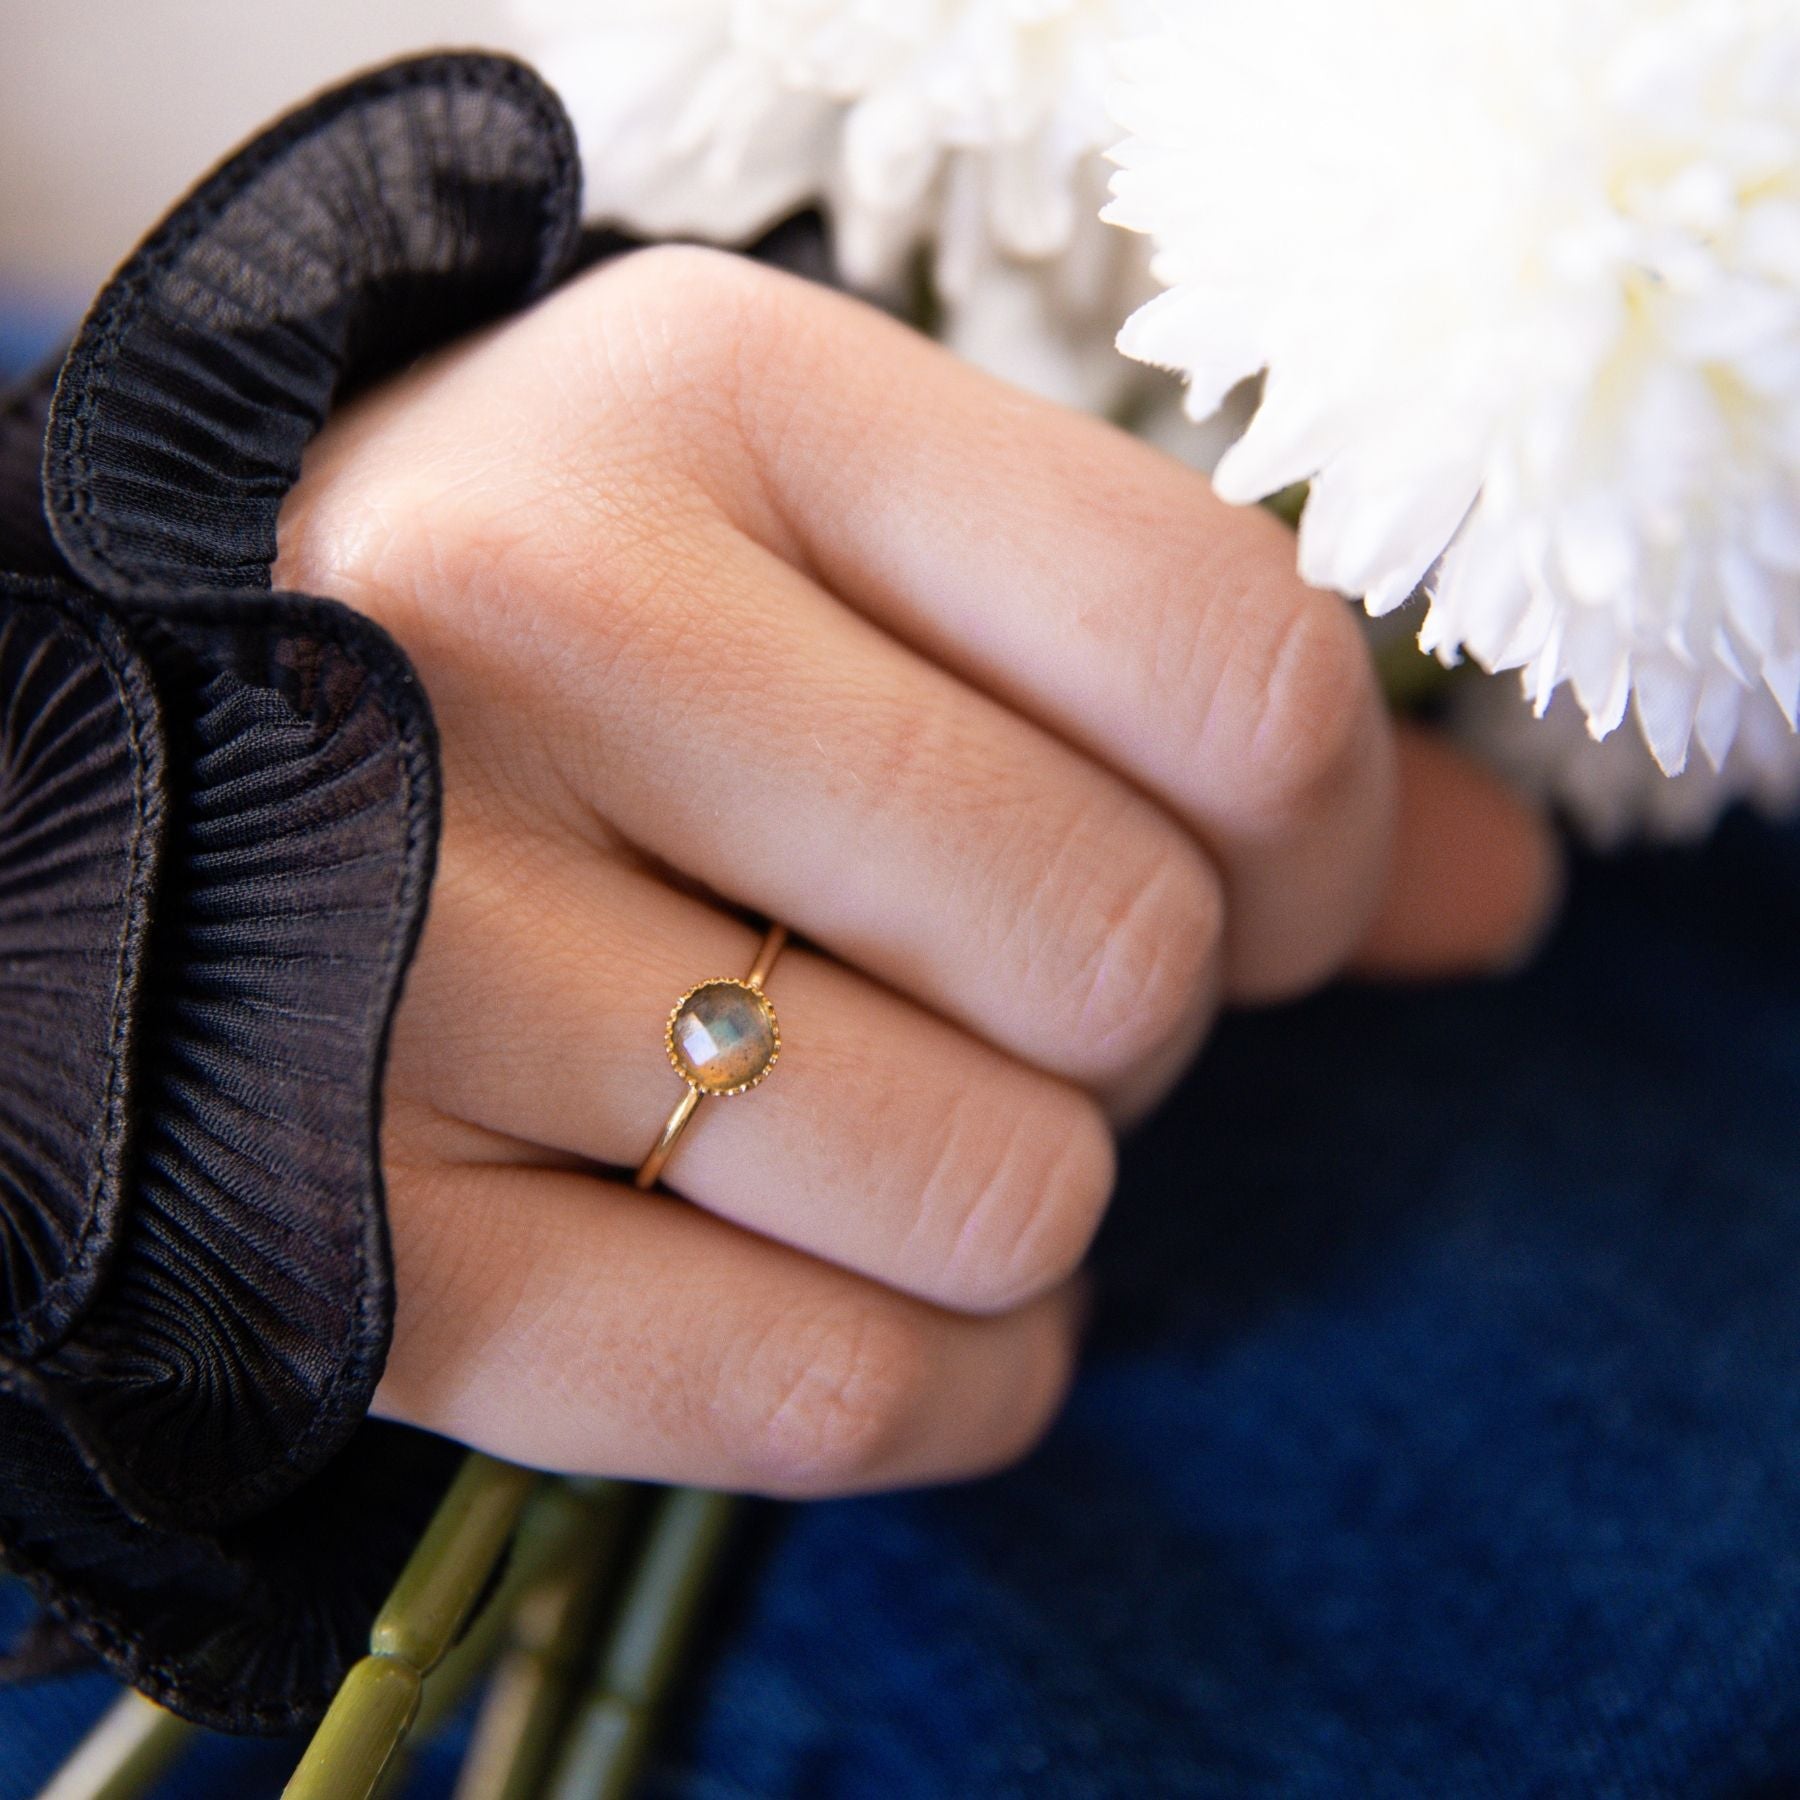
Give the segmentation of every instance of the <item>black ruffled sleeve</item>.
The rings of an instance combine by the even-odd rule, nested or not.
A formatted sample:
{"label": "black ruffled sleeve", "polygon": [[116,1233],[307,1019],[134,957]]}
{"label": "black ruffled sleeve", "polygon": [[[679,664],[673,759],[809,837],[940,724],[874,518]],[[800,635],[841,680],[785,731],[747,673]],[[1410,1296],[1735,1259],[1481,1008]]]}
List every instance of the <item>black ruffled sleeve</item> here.
{"label": "black ruffled sleeve", "polygon": [[376,1140],[387,1028],[425,907],[439,813],[435,748],[428,705],[400,651],[373,625],[331,602],[269,591],[277,513],[307,442],[342,391],[527,300],[557,279],[574,247],[578,177],[567,120],[535,76],[501,58],[434,57],[375,73],[297,112],[224,165],[152,235],[97,300],[59,372],[0,405],[0,827],[0,1548],[56,1617],[133,1684],[191,1717],[230,1729],[288,1729],[320,1712],[449,1471],[450,1447],[364,1418],[387,1348],[393,1303]]}

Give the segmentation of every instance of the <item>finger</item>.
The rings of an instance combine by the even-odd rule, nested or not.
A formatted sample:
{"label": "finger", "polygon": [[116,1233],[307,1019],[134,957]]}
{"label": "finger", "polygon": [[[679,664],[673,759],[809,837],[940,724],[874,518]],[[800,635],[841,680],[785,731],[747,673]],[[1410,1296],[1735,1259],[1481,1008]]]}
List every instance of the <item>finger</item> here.
{"label": "finger", "polygon": [[[1108,1201],[1114,1172],[1111,1139],[1097,1105],[1077,1088],[1029,1069],[842,966],[795,946],[782,956],[766,986],[782,1030],[778,1065],[753,1092],[704,1101],[663,1173],[667,1185],[720,1216],[949,1307],[1002,1311],[1064,1283],[1082,1260]],[[397,1024],[389,1086],[443,1114],[516,1141],[627,1169],[638,1166],[685,1088],[664,1053],[665,1024],[673,1001],[698,981],[748,970],[758,935],[713,907],[569,844],[484,842],[447,855],[417,964]]]}
{"label": "finger", "polygon": [[1472,974],[1515,966],[1536,945],[1549,923],[1562,890],[1562,858],[1550,824],[1491,772],[1457,751],[1437,733],[1406,725],[1399,730],[1399,806],[1395,844],[1381,906],[1354,959],[1359,974],[1392,978]]}
{"label": "finger", "polygon": [[[1366,929],[1381,890],[1394,802],[1391,742],[1363,639],[1346,604],[1298,581],[1291,533],[1262,512],[1225,507],[1195,473],[1107,425],[1012,391],[866,306],[708,252],[681,251],[621,266],[611,290],[568,294],[564,306],[613,310],[620,331],[678,328],[700,400],[666,408],[671,432],[686,425],[717,467],[732,441],[743,445],[744,472],[713,490],[743,527],[930,657],[1132,776],[1199,833],[1222,866],[1229,899],[1225,973],[1232,998],[1267,999],[1306,987],[1340,964]],[[672,328],[678,291],[688,299],[687,324]]]}
{"label": "finger", "polygon": [[1075,1312],[1067,1290],[1002,1318],[975,1320],[937,1311],[659,1197],[557,1170],[397,1167],[388,1172],[399,1298],[394,1343],[377,1399],[377,1410],[518,1462],[563,1470],[801,1497],[975,1476],[1013,1460],[1035,1441],[1059,1404],[1070,1374]]}
{"label": "finger", "polygon": [[[407,407],[401,437],[375,429],[335,482],[347,508],[386,521],[392,546],[354,577],[289,561],[283,575],[337,593],[390,624],[412,654],[444,727],[447,791],[499,791],[535,811],[545,795],[572,788],[610,831],[731,901],[790,924],[809,938],[1023,1060],[1095,1087],[1125,1079],[1206,1018],[1216,995],[1224,906],[1217,875],[1189,833],[1129,783],[885,635],[701,502],[657,504],[658,532],[588,553],[608,532],[581,512],[543,437],[500,442],[479,427],[490,392],[524,393],[534,378],[530,346],[504,335],[465,357]],[[479,483],[416,486],[439,466],[410,446],[419,433],[428,441],[483,444],[496,458]],[[319,535],[340,542],[357,534],[341,524]]]}

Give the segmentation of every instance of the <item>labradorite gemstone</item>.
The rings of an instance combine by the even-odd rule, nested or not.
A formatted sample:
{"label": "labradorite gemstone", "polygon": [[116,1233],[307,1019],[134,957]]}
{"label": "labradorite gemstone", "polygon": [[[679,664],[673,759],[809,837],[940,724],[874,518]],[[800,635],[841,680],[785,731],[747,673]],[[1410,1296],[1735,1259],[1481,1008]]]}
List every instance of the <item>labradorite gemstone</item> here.
{"label": "labradorite gemstone", "polygon": [[759,993],[739,983],[719,980],[699,987],[680,1007],[671,1026],[670,1039],[675,1058],[690,1081],[703,1092],[717,1093],[739,1088],[761,1077],[774,1057],[776,1038],[772,1008]]}

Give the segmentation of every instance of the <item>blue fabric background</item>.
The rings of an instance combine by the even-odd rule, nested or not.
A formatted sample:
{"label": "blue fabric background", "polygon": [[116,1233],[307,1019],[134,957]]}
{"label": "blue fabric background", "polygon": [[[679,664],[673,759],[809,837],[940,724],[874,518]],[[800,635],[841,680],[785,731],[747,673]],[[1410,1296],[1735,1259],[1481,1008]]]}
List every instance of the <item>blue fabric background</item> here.
{"label": "blue fabric background", "polygon": [[[1043,1452],[1015,1474],[962,1490],[784,1510],[753,1530],[710,1657],[671,1722],[651,1790],[664,1799],[910,1800],[917,1795],[1774,1796],[1800,1790],[1800,840],[1735,819],[1703,853],[1645,854],[1577,868],[1566,922],[1530,973],[1503,983],[1421,992],[1339,991],[1283,1012],[1228,1021],[1188,1086],[1130,1149],[1121,1196],[1100,1246],[1093,1340],[1071,1408]],[[32,1795],[111,1690],[87,1676],[0,1693],[0,1800]],[[212,1741],[164,1795],[275,1795],[293,1749]],[[413,1795],[444,1793],[450,1743],[423,1760]],[[0,1587],[0,1631],[23,1620],[19,1590]]]}
{"label": "blue fabric background", "polygon": [[82,312],[79,299],[65,306],[45,296],[23,297],[8,291],[0,274],[0,383],[8,382],[34,367],[40,360],[49,356],[71,333]]}
{"label": "blue fabric background", "polygon": [[[1566,921],[1530,973],[1505,982],[1433,991],[1338,991],[1293,1009],[1228,1022],[1184,1092],[1130,1148],[1122,1193],[1098,1251],[1098,1306],[1086,1366],[1067,1416],[1042,1452],[1018,1472],[968,1489],[784,1510],[755,1532],[711,1660],[670,1725],[652,1791],[668,1800],[756,1795],[865,1800],[954,1795],[1762,1796],[1800,1791],[1800,837],[1735,819],[1704,853],[1646,854],[1578,868]],[[0,1699],[6,1797],[27,1795],[104,1690],[92,1680],[51,1683]],[[169,1793],[276,1793],[285,1752],[222,1744]]]}

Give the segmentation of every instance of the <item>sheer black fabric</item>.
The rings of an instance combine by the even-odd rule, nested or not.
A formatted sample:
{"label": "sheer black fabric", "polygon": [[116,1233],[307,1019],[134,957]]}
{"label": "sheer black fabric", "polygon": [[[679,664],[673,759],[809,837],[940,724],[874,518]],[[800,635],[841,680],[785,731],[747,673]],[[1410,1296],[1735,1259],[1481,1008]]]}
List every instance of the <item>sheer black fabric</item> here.
{"label": "sheer black fabric", "polygon": [[421,1435],[363,1421],[387,1346],[393,1302],[377,1149],[379,1087],[388,1024],[424,911],[439,815],[435,744],[426,700],[400,652],[372,625],[331,602],[269,592],[276,515],[307,441],[343,390],[541,292],[571,259],[579,183],[567,120],[535,76],[502,58],[435,56],[372,74],[294,114],[224,165],[150,237],[98,299],[58,375],[0,406],[0,656],[0,1546],[58,1620],[136,1685],[186,1714],[225,1728],[284,1730],[319,1713],[438,1493],[454,1451]]}
{"label": "sheer black fabric", "polygon": [[298,473],[300,453],[347,382],[365,380],[478,322],[509,312],[551,281],[573,251],[580,181],[572,137],[557,101],[525,67],[495,58],[437,57],[403,63],[329,94],[279,123],[200,186],[138,249],[95,303],[63,368],[47,435],[43,477],[52,528],[74,573],[101,590],[148,583],[233,588],[268,584],[279,503]]}

